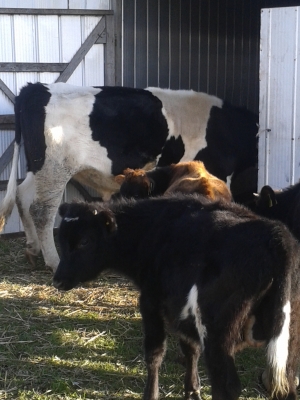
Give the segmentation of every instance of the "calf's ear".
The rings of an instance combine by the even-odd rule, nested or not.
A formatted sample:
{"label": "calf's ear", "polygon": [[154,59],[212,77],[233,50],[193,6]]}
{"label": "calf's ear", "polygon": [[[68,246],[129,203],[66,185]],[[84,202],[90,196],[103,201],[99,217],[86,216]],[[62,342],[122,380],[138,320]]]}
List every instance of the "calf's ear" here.
{"label": "calf's ear", "polygon": [[265,185],[261,190],[259,198],[259,203],[266,208],[268,208],[272,207],[277,204],[277,202],[274,190],[270,187],[271,186]]}
{"label": "calf's ear", "polygon": [[64,217],[65,216],[67,212],[69,207],[68,203],[62,203],[59,208],[59,214],[63,219]]}

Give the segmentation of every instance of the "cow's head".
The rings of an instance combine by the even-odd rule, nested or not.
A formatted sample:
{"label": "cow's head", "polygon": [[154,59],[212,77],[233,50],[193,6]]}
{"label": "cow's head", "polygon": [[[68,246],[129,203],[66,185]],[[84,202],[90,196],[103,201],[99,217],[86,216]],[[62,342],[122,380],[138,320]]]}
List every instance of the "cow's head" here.
{"label": "cow's head", "polygon": [[248,204],[247,205],[254,211],[259,214],[267,217],[271,217],[275,215],[278,202],[277,203],[276,193],[270,186],[266,185],[264,186],[263,186],[259,194],[254,194],[254,197],[252,201]]}
{"label": "cow's head", "polygon": [[55,287],[61,290],[70,290],[80,283],[95,279],[99,273],[108,267],[107,263],[109,257],[108,242],[111,236],[117,228],[114,215],[111,211],[100,203],[63,203],[59,209],[59,213],[62,218],[59,230],[59,239],[61,259],[53,279],[53,283]]}
{"label": "cow's head", "polygon": [[153,190],[154,186],[154,181],[148,177],[145,170],[139,169],[133,169],[127,168],[124,173],[115,177],[116,182],[120,184],[120,193],[123,197],[130,198],[130,197],[137,198],[146,198],[150,196]]}

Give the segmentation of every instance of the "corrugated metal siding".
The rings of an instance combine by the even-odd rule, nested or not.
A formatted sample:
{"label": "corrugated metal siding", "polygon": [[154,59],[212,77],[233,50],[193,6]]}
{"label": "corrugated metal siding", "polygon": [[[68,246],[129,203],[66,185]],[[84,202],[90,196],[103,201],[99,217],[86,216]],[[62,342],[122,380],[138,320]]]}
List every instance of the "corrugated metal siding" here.
{"label": "corrugated metal siding", "polygon": [[135,87],[160,86],[176,89],[190,89],[206,92],[222,98],[238,106],[244,106],[257,113],[259,108],[259,53],[260,31],[260,8],[300,5],[300,0],[143,0],[122,0],[123,14],[123,85]]}
{"label": "corrugated metal siding", "polygon": [[257,112],[258,108],[258,60],[259,28],[260,18],[258,1],[240,0],[210,1],[188,0],[123,0],[123,18],[124,22],[123,49],[123,85],[137,87],[155,86],[168,87],[175,89],[192,89],[213,94],[225,99],[234,104],[244,106]]}
{"label": "corrugated metal siding", "polygon": [[[0,15],[0,62],[69,62],[80,46],[98,22],[100,17],[87,16],[23,15]],[[98,44],[93,46],[84,59],[67,82],[77,85],[104,85],[104,45]],[[18,93],[21,87],[28,82],[40,81],[46,83],[54,82],[59,74],[46,72],[42,73],[0,73],[0,77],[14,94]],[[39,8],[74,8],[107,9],[110,5],[110,1],[39,1]],[[15,206],[12,216],[9,219],[3,233],[16,232],[23,229]],[[0,154],[3,153],[14,137],[14,131],[0,131]],[[7,2],[0,0],[0,8],[7,7],[33,7],[38,2],[30,1],[17,1],[11,0]],[[13,105],[0,90],[0,114],[13,114]],[[26,165],[24,153],[22,151],[19,163],[19,178],[24,178],[26,174]],[[64,198],[70,200],[75,194],[80,197],[79,193],[69,184]],[[7,180],[10,174],[11,162],[6,169],[0,176],[0,180]],[[5,191],[1,191],[0,196],[0,201],[4,198]]]}
{"label": "corrugated metal siding", "polygon": [[263,185],[268,184],[276,189],[282,188],[299,181],[300,175],[300,103],[299,26],[300,7],[264,9],[261,14],[261,50],[260,73],[260,125],[259,148],[259,190]]}

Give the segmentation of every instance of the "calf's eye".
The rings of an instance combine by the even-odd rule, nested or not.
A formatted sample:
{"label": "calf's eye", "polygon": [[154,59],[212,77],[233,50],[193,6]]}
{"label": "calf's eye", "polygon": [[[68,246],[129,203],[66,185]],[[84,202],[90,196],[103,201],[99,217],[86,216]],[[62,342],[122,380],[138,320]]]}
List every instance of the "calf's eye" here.
{"label": "calf's eye", "polygon": [[84,238],[79,242],[78,246],[79,248],[83,248],[87,246],[89,242],[89,239],[88,238]]}

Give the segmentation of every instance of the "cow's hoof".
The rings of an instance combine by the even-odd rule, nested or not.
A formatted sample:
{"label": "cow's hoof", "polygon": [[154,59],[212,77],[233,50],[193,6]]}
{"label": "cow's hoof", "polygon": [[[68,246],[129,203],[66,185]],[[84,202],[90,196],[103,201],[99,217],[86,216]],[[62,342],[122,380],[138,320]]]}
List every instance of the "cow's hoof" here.
{"label": "cow's hoof", "polygon": [[193,391],[186,393],[184,399],[187,400],[201,400],[200,391],[201,390],[197,390]]}
{"label": "cow's hoof", "polygon": [[25,251],[25,255],[28,262],[35,268],[36,268],[37,264],[37,256],[33,254],[27,249]]}

